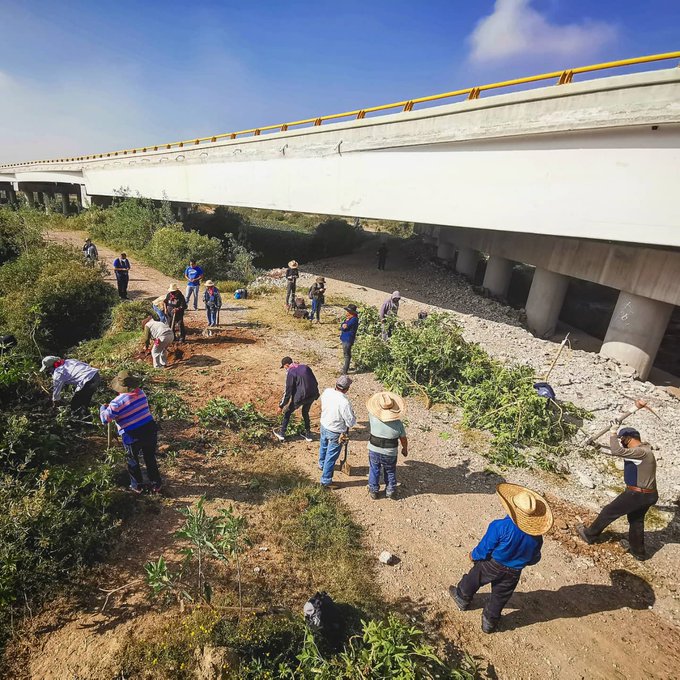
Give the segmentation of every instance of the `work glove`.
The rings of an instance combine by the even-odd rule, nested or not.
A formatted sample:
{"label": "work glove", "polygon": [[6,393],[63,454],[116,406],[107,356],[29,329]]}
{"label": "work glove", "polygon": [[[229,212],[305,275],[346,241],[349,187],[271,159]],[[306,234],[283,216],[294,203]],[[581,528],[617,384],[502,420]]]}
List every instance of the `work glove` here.
{"label": "work glove", "polygon": [[620,426],[620,421],[616,419],[612,419],[609,425],[610,433],[615,434],[617,434],[619,426]]}

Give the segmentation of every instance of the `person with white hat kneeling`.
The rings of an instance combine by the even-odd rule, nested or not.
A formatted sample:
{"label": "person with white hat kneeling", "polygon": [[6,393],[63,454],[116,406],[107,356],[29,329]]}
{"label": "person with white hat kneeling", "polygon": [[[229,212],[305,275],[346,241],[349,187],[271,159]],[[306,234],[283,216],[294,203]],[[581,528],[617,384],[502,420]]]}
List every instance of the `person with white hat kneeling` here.
{"label": "person with white hat kneeling", "polygon": [[474,596],[483,585],[491,584],[491,595],[484,607],[482,614],[482,630],[486,633],[492,633],[497,629],[502,610],[517,587],[524,567],[536,564],[541,560],[542,536],[549,531],[553,523],[552,511],[543,497],[528,488],[508,483],[500,483],[496,489],[502,503],[508,513],[505,518],[492,521],[484,536],[468,557],[475,564],[458,584],[449,588],[449,593],[461,611],[467,610]]}
{"label": "person with white hat kneeling", "polygon": [[408,443],[404,426],[401,419],[405,410],[404,400],[397,394],[385,391],[377,393],[370,397],[366,403],[369,414],[369,422],[370,434],[368,446],[369,462],[369,472],[368,487],[371,498],[377,500],[380,487],[380,480],[381,472],[384,474],[386,497],[394,500],[397,485],[396,472],[398,447],[401,442],[401,453],[405,458],[408,454]]}

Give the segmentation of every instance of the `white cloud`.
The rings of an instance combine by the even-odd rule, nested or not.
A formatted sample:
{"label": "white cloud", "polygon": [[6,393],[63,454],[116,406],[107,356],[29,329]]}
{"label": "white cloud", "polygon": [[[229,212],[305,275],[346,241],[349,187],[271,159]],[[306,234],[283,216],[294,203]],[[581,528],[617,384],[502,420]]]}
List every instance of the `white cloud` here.
{"label": "white cloud", "polygon": [[493,12],[479,21],[469,38],[471,49],[470,58],[472,62],[481,63],[496,61],[503,59],[536,55],[546,55],[570,58],[586,57],[597,52],[604,46],[611,43],[617,36],[617,28],[609,23],[587,20],[577,23],[559,25],[552,22],[532,6],[532,0],[496,0]]}

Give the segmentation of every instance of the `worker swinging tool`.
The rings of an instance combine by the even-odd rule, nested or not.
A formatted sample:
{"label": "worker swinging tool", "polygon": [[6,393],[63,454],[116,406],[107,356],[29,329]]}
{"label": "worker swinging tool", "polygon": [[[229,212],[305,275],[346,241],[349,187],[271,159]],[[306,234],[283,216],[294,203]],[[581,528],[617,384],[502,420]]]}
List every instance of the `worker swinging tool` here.
{"label": "worker swinging tool", "polygon": [[[647,512],[658,500],[656,480],[656,460],[650,444],[643,442],[638,430],[631,427],[620,427],[623,421],[642,409],[646,409],[658,416],[643,399],[636,399],[634,408],[622,414],[611,422],[608,428],[601,430],[586,441],[587,445],[597,445],[605,454],[622,458],[624,462],[624,470],[625,490],[603,509],[593,523],[589,526],[581,525],[577,526],[577,533],[582,540],[589,544],[594,543],[604,529],[617,519],[625,515],[629,523],[629,552],[637,560],[647,559],[644,541],[644,519]],[[610,433],[610,448],[595,443],[608,429]]]}

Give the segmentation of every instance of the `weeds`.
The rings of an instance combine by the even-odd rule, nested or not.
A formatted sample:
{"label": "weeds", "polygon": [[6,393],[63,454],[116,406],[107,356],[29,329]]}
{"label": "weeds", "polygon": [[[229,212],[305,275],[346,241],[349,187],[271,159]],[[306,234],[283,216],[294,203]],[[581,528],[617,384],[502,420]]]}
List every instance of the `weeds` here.
{"label": "weeds", "polygon": [[244,440],[253,444],[261,444],[271,441],[271,429],[275,422],[255,409],[253,404],[249,402],[240,407],[224,397],[218,397],[212,399],[202,408],[197,411],[199,422],[205,428],[215,430],[226,428],[239,432]]}
{"label": "weeds", "polygon": [[358,366],[372,370],[387,387],[402,394],[415,394],[423,397],[428,407],[435,403],[447,403],[463,407],[463,425],[490,431],[493,436],[489,457],[500,464],[514,466],[534,466],[546,469],[555,469],[555,459],[564,453],[564,445],[577,431],[577,424],[589,416],[588,412],[568,402],[559,403],[538,396],[532,386],[538,378],[529,366],[505,366],[491,358],[478,344],[465,341],[460,325],[449,314],[432,314],[424,320],[409,324],[391,319],[391,335],[387,343],[381,339],[381,326],[374,308],[363,308],[360,313],[360,331],[354,354]]}

